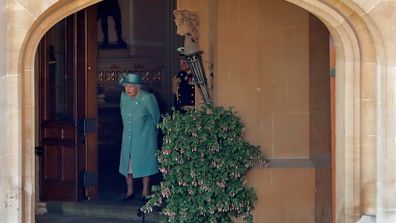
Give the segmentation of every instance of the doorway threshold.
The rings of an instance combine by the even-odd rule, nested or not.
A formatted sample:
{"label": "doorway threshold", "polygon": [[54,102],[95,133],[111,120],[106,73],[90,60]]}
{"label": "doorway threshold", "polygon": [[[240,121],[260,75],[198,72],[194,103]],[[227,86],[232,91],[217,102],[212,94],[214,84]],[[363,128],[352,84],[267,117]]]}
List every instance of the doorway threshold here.
{"label": "doorway threshold", "polygon": [[[142,206],[142,202],[134,200],[126,202],[122,201],[112,201],[114,202],[95,200],[84,201],[76,202],[67,202],[57,201],[41,202],[37,204],[38,210],[37,215],[55,215],[72,216],[84,218],[87,217],[112,219],[125,220],[136,222],[143,222],[142,217],[137,215],[138,209]],[[157,211],[152,211],[154,212],[145,215],[145,223],[155,223],[159,222],[160,213]]]}

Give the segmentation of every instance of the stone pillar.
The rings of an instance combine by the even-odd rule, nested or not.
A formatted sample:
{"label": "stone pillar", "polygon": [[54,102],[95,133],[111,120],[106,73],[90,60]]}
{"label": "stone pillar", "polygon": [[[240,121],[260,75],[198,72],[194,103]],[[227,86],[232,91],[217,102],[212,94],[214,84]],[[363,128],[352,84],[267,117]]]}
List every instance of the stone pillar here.
{"label": "stone pillar", "polygon": [[379,104],[379,110],[380,124],[378,129],[377,150],[377,158],[378,156],[377,165],[377,222],[386,223],[391,223],[396,222],[396,172],[395,168],[396,158],[396,94],[395,90],[396,82],[396,74],[395,64],[387,68],[383,67],[383,71],[387,70],[379,80],[383,87],[381,90],[383,100]]}
{"label": "stone pillar", "polygon": [[377,46],[378,55],[383,54],[381,63],[376,67],[377,73],[376,77],[378,89],[377,90],[378,99],[377,108],[377,185],[377,209],[376,218],[377,222],[386,223],[392,223],[396,222],[396,170],[395,166],[396,160],[396,73],[396,44],[395,40],[396,30],[396,23],[387,21],[395,21],[396,17],[396,1],[381,1],[372,8],[369,13],[375,23],[375,30],[379,30],[377,34],[381,39]]}
{"label": "stone pillar", "polygon": [[387,99],[379,103],[380,118],[382,115],[381,124],[378,130],[377,149],[377,158],[378,156],[377,165],[377,222],[386,223],[391,223],[396,222],[396,172],[395,168],[396,158],[396,102],[396,92],[394,91],[396,84],[396,70],[394,69],[395,65],[393,65],[393,69],[388,69],[388,72],[382,77],[380,81],[383,85],[383,93],[382,97]]}
{"label": "stone pillar", "polygon": [[[6,37],[6,14],[4,10],[1,10],[0,13],[0,78],[4,76],[6,73],[6,43],[5,45]],[[1,9],[5,8],[6,0],[0,0],[0,7]],[[2,108],[4,107],[2,106],[1,106]]]}
{"label": "stone pillar", "polygon": [[[367,35],[370,31],[370,24],[363,17],[365,12],[359,7],[354,7],[345,3],[344,5],[340,4],[338,10],[344,14],[348,23],[352,25],[354,34],[359,46],[355,48],[357,55],[355,61],[351,60],[354,64],[354,69],[357,73],[353,75],[353,80],[356,85],[353,90],[353,101],[350,102],[354,104],[353,111],[356,115],[354,120],[346,120],[350,123],[353,123],[354,127],[353,135],[354,149],[353,154],[351,157],[354,161],[353,171],[355,180],[358,183],[353,183],[354,193],[352,206],[355,220],[362,215],[376,215],[376,209],[376,141],[377,133],[376,128],[377,124],[376,109],[377,98],[376,71],[376,65],[378,61],[373,35]],[[353,9],[354,13],[350,13],[350,9]]]}
{"label": "stone pillar", "polygon": [[[0,86],[2,89],[5,85],[6,66],[5,68],[6,60],[5,42],[6,24],[5,11],[1,9],[0,14]],[[7,196],[6,192],[8,189],[8,183],[6,170],[9,168],[3,168],[0,172],[0,217],[3,219],[7,219],[9,215],[8,214],[8,209],[6,208]],[[4,91],[0,91],[0,125],[3,126],[0,130],[1,137],[6,135],[5,120],[6,112],[5,108],[6,106],[6,102],[4,99],[6,95]],[[6,163],[7,157],[5,142],[4,138],[2,137],[0,144],[0,160],[2,164]],[[5,8],[6,0],[0,0],[0,8]]]}
{"label": "stone pillar", "polygon": [[18,73],[19,51],[24,38],[24,33],[28,32],[22,30],[27,28],[20,24],[16,18],[27,15],[25,13],[19,14],[24,11],[21,5],[15,1],[8,1],[0,0],[0,7],[4,10],[1,10],[0,21],[6,22],[0,26],[4,29],[0,31],[1,38],[0,46],[5,48],[0,50],[0,53],[3,54],[5,64],[1,65],[0,88],[2,90],[0,96],[2,115],[1,113],[2,120],[0,120],[1,130],[0,157],[0,161],[3,167],[1,172],[0,181],[0,204],[1,202],[0,210],[1,222],[9,223],[14,222],[21,222],[22,216],[21,212],[22,202],[22,171],[21,135],[21,109],[20,84],[20,74]]}
{"label": "stone pillar", "polygon": [[0,162],[2,166],[0,173],[0,212],[1,222],[19,222],[20,215],[19,212],[20,208],[19,185],[20,172],[18,158],[20,156],[18,146],[18,141],[16,139],[17,133],[13,131],[17,125],[17,93],[17,80],[16,76],[10,76],[7,68],[10,60],[8,52],[11,47],[8,44],[7,40],[9,39],[8,31],[8,8],[12,5],[5,0],[0,0],[0,29],[0,90],[0,113],[0,136]]}
{"label": "stone pillar", "polygon": [[361,111],[360,120],[360,172],[361,203],[361,214],[366,215],[375,215],[376,209],[376,145],[376,121],[376,104],[377,100],[376,91],[376,67],[375,69],[376,58],[372,56],[375,55],[372,39],[363,37],[360,40],[365,44],[362,44],[362,52],[365,53],[362,59],[361,77],[360,80],[361,84],[360,99],[360,107]]}

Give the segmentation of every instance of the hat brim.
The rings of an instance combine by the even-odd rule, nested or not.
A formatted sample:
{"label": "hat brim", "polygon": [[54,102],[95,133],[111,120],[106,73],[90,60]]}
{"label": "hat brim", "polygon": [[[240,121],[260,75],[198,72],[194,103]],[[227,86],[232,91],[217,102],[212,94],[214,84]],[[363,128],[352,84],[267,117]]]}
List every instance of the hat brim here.
{"label": "hat brim", "polygon": [[141,83],[130,82],[122,81],[118,84],[123,86],[128,85],[132,85],[141,86]]}
{"label": "hat brim", "polygon": [[125,79],[122,79],[119,81],[119,85],[123,86],[127,84],[131,85],[135,85],[140,86],[141,84],[141,82],[132,82]]}
{"label": "hat brim", "polygon": [[140,77],[138,75],[134,74],[129,74],[125,76],[122,76],[119,81],[119,85],[123,85],[127,84],[134,85],[140,85],[141,83]]}
{"label": "hat brim", "polygon": [[128,82],[124,82],[126,83],[120,83],[121,86],[125,87],[125,85],[134,85],[139,87],[143,85],[141,84],[132,83]]}

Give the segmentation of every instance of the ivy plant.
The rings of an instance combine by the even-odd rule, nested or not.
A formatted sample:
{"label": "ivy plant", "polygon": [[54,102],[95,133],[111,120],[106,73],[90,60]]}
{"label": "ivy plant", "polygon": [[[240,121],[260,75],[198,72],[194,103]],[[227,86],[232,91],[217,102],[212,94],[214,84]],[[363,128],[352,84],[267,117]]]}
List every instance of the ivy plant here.
{"label": "ivy plant", "polygon": [[248,186],[245,179],[246,171],[257,163],[261,164],[266,162],[262,157],[259,147],[250,144],[244,140],[242,134],[244,127],[239,117],[231,108],[227,109],[210,104],[206,104],[195,110],[193,109],[187,110],[184,114],[175,111],[171,114],[165,116],[159,126],[164,134],[164,140],[162,148],[157,153],[160,171],[163,175],[163,181],[158,185],[153,187],[148,202],[140,209],[146,213],[151,212],[155,206],[161,206],[163,215],[162,222],[177,223],[203,223],[214,222],[223,223],[232,222],[232,217],[242,218],[248,222],[253,222],[252,212],[256,198],[254,189]]}

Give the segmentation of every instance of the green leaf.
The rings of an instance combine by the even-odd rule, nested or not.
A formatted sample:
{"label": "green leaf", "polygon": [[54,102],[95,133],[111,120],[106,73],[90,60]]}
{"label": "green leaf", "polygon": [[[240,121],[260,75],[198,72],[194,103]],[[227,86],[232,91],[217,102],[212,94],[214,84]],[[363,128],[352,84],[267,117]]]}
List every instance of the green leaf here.
{"label": "green leaf", "polygon": [[246,171],[257,161],[263,160],[259,147],[250,144],[243,139],[242,134],[244,126],[237,114],[230,108],[226,109],[212,104],[202,106],[196,110],[190,109],[184,114],[174,111],[170,114],[164,116],[163,121],[159,126],[164,134],[163,146],[157,154],[160,170],[166,170],[160,186],[152,187],[153,194],[148,202],[142,209],[150,210],[162,200],[165,205],[163,211],[164,217],[162,222],[194,222],[198,223],[217,222],[231,222],[230,216],[241,217],[249,222],[253,222],[252,212],[256,198],[255,191],[244,183]]}

